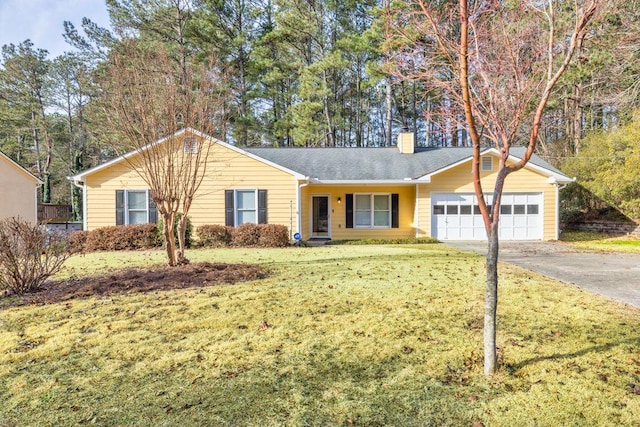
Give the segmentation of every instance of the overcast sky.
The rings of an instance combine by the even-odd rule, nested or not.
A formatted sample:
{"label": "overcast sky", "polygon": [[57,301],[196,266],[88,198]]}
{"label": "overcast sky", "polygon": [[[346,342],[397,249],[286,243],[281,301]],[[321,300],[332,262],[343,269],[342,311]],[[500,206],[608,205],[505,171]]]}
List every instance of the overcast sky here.
{"label": "overcast sky", "polygon": [[72,48],[65,42],[62,35],[64,31],[63,24],[65,20],[70,21],[80,30],[82,17],[87,17],[101,26],[108,27],[109,19],[106,9],[105,0],[0,0],[0,45],[12,43],[17,44],[27,39],[31,39],[35,48],[41,48],[49,51],[51,59]]}

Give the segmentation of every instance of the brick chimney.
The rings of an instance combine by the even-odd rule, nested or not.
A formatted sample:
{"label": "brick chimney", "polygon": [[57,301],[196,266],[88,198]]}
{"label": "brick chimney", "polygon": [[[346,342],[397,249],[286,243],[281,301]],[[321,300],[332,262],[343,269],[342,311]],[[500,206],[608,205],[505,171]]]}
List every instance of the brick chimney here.
{"label": "brick chimney", "polygon": [[398,134],[397,143],[397,147],[400,153],[405,154],[414,154],[414,134],[411,132],[403,132]]}

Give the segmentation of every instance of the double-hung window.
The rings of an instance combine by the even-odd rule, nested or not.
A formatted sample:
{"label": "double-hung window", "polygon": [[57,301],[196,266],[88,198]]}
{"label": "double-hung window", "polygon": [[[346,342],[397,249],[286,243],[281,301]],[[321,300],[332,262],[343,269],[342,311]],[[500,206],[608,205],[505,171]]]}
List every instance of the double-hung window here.
{"label": "double-hung window", "polygon": [[225,191],[225,225],[230,226],[236,226],[247,223],[252,224],[267,224],[267,190],[257,189],[230,189]]}
{"label": "double-hung window", "polygon": [[136,190],[134,191],[126,191],[126,212],[127,224],[144,224],[148,223],[148,215],[147,192],[144,190]]}
{"label": "double-hung window", "polygon": [[254,190],[236,190],[235,196],[236,200],[236,225],[239,225],[247,223],[253,224],[257,224],[257,190],[253,189]]}
{"label": "double-hung window", "polygon": [[148,190],[143,189],[141,190],[137,189],[135,190],[116,190],[116,225],[144,224],[157,222],[157,214],[156,208],[152,201]]}
{"label": "double-hung window", "polygon": [[389,228],[391,225],[391,194],[354,194],[355,201],[354,206],[354,225],[358,228]]}

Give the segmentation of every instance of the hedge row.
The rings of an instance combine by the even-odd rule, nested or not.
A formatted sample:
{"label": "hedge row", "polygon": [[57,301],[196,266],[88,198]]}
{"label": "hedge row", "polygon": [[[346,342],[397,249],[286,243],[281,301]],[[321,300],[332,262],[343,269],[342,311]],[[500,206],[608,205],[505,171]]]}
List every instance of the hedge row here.
{"label": "hedge row", "polygon": [[290,243],[288,228],[284,225],[270,224],[243,224],[237,227],[228,227],[217,225],[204,225],[197,228],[198,241],[201,247],[213,248],[220,247],[287,247]]}
{"label": "hedge row", "polygon": [[85,231],[75,232],[70,235],[70,243],[73,251],[78,252],[109,251],[147,249],[158,247],[162,245],[162,238],[155,224],[145,224],[143,225],[135,225],[113,226],[99,228],[91,231]]}
{"label": "hedge row", "polygon": [[[163,242],[162,236],[155,224],[112,226],[100,228],[90,231],[80,231],[72,233],[69,237],[70,247],[73,252],[86,252],[149,249],[161,246]],[[235,228],[216,225],[204,225],[197,228],[197,233],[199,246],[208,248],[225,247],[285,247],[290,245],[288,227],[281,225],[270,224],[264,225],[244,224]]]}

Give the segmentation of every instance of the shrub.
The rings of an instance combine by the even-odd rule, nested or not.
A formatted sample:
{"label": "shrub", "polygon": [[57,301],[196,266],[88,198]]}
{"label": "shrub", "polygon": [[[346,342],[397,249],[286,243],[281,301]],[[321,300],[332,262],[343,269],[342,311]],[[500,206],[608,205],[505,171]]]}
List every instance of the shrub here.
{"label": "shrub", "polygon": [[[189,217],[187,217],[185,235],[185,248],[190,248],[192,244],[192,225],[191,221]],[[175,242],[178,246],[178,239],[177,226],[183,214],[179,213],[176,216],[174,226],[174,232]],[[164,230],[164,225],[162,220],[160,217],[157,227],[159,231],[159,234],[162,238]]]}
{"label": "shrub", "polygon": [[242,224],[232,229],[232,234],[231,245],[238,247],[253,247],[258,246],[260,235],[260,230],[258,226],[254,224]]}
{"label": "shrub", "polygon": [[14,218],[0,220],[0,289],[8,290],[19,295],[37,290],[41,287],[48,278],[58,272],[70,254],[67,235],[59,232],[48,232],[45,228]]}
{"label": "shrub", "polygon": [[232,235],[232,227],[228,227],[219,225],[204,225],[197,228],[198,243],[203,247],[209,248],[226,247],[231,243]]}
{"label": "shrub", "polygon": [[258,246],[263,247],[287,247],[290,243],[289,232],[287,227],[283,225],[273,224],[265,224],[258,226],[260,232],[258,242]]}
{"label": "shrub", "polygon": [[239,226],[231,229],[231,245],[238,247],[285,247],[290,244],[288,228],[284,225],[270,224],[243,224]]}
{"label": "shrub", "polygon": [[86,244],[89,233],[88,231],[74,231],[68,235],[68,237],[70,252],[75,253],[86,252]]}
{"label": "shrub", "polygon": [[112,226],[100,228],[90,231],[87,235],[85,248],[86,252],[99,251],[129,250],[154,248],[161,245],[161,239],[156,224],[144,224],[140,225]]}

